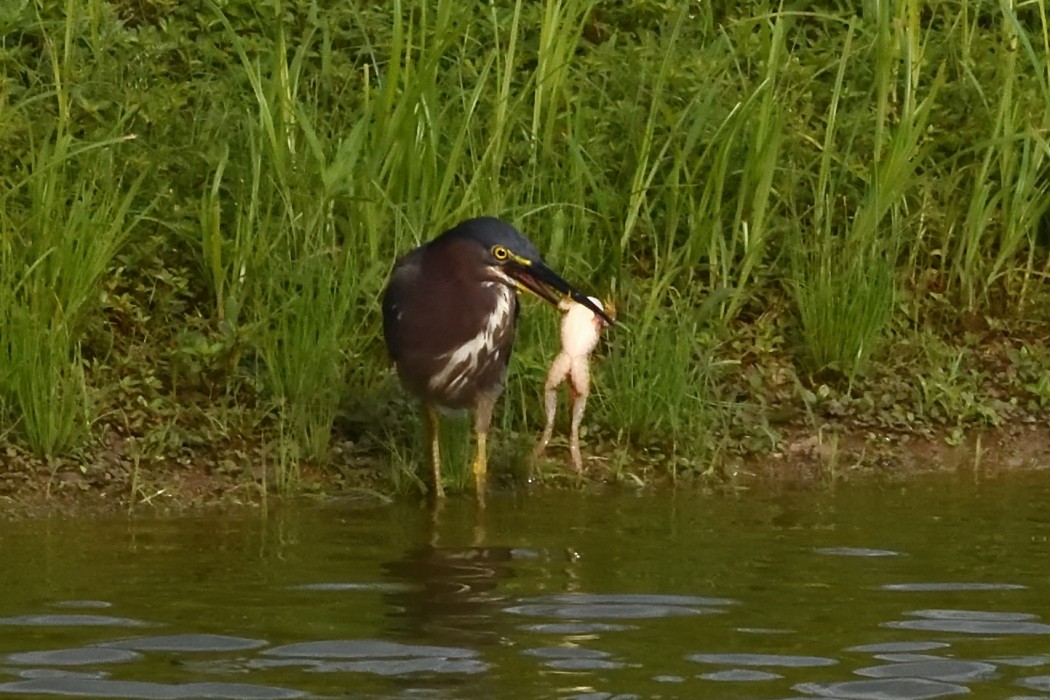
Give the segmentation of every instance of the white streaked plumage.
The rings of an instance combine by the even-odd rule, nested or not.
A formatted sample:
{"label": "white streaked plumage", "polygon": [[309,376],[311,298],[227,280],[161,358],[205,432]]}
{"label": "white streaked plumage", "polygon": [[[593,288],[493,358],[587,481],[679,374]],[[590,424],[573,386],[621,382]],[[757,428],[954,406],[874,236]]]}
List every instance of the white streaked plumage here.
{"label": "white streaked plumage", "polygon": [[485,286],[492,286],[496,288],[497,294],[496,304],[479,333],[453,351],[444,355],[445,363],[441,371],[432,378],[429,384],[431,390],[437,392],[455,394],[465,385],[471,375],[479,366],[482,354],[494,347],[496,333],[509,322],[509,316],[513,311],[514,291],[500,283],[489,283]]}

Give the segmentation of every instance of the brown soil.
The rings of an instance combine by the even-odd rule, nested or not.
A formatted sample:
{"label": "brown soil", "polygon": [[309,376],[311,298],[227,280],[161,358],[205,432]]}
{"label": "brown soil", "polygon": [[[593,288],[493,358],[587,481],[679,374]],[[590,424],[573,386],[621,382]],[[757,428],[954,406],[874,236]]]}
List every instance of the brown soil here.
{"label": "brown soil", "polygon": [[875,478],[902,480],[926,473],[970,471],[992,474],[1009,471],[1050,469],[1050,426],[1030,424],[972,431],[954,445],[945,434],[933,436],[866,432],[851,432],[831,438],[800,430],[784,437],[786,449],[753,462],[750,477],[762,480],[790,480],[809,483],[846,479]]}
{"label": "brown soil", "polygon": [[[1050,468],[1050,427],[1038,423],[972,432],[954,445],[946,437],[852,431],[816,433],[799,427],[783,429],[781,452],[741,458],[728,464],[721,475],[702,482],[706,486],[714,484],[755,485],[775,483],[818,488],[838,481],[863,479],[902,481],[926,473],[968,470],[986,474]],[[9,446],[0,455],[0,513],[9,517],[128,512],[164,512],[232,505],[258,506],[266,501],[266,472],[241,449],[244,466],[238,467],[228,461],[217,467],[214,455],[134,468],[125,458],[86,467],[64,462],[51,467]],[[300,467],[298,495],[326,498],[352,493],[367,493],[382,499],[392,497],[382,456],[356,454],[350,445],[335,448],[336,460],[326,468]],[[604,458],[592,457],[587,467],[589,481],[615,481]],[[574,480],[543,478],[543,483],[556,485]],[[663,484],[665,479],[646,477],[642,483]],[[646,475],[659,474],[658,468],[642,468]],[[558,460],[560,450],[551,455]]]}

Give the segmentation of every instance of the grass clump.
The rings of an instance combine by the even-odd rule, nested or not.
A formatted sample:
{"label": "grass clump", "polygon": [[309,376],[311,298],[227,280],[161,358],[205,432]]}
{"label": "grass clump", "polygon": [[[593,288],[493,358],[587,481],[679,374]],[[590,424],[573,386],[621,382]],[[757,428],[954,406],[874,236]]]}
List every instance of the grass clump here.
{"label": "grass clump", "polygon": [[664,466],[673,477],[683,465],[687,471],[708,472],[713,470],[722,451],[727,415],[718,403],[717,383],[724,368],[717,366],[709,336],[692,314],[682,314],[686,304],[676,304],[624,331],[620,337],[610,341],[609,356],[602,364],[598,379],[601,391],[595,405],[599,421],[628,442],[658,453]]}
{"label": "grass clump", "polygon": [[85,436],[91,416],[80,342],[97,304],[103,279],[136,222],[135,205],[138,183],[125,181],[115,166],[113,152],[121,139],[108,140],[88,149],[76,149],[70,136],[60,132],[38,146],[33,158],[19,164],[24,178],[4,194],[0,228],[0,359],[6,370],[0,377],[0,393],[4,394],[9,420],[16,425],[32,451],[49,458],[68,452]]}

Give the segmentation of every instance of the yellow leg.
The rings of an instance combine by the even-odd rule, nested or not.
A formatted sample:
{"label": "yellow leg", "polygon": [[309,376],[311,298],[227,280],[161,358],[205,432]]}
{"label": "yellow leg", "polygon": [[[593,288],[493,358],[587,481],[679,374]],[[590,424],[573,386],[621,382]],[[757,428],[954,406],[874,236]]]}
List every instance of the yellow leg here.
{"label": "yellow leg", "polygon": [[428,440],[430,444],[433,485],[433,495],[437,498],[444,498],[444,491],[441,477],[440,462],[439,415],[436,407],[428,402],[425,406],[425,426]]}
{"label": "yellow leg", "polygon": [[487,440],[487,433],[479,432],[476,436],[476,455],[473,464],[473,471],[476,489],[480,492],[483,491],[487,476],[487,450],[486,446]]}
{"label": "yellow leg", "polygon": [[485,506],[485,500],[487,473],[486,438],[487,433],[481,432],[476,435],[477,445],[477,452],[472,466],[475,484],[475,498],[479,510],[484,510]]}
{"label": "yellow leg", "polygon": [[476,495],[479,503],[484,504],[484,494],[486,489],[487,471],[487,436],[496,397],[484,396],[479,399],[475,408],[476,455],[473,464],[473,471]]}

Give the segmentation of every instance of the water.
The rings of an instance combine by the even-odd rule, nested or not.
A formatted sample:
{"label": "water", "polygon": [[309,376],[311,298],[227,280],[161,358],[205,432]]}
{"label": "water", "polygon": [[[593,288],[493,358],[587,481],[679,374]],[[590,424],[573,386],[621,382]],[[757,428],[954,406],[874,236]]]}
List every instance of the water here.
{"label": "water", "polygon": [[481,518],[467,499],[454,499],[436,516],[414,505],[370,506],[352,502],[255,512],[213,512],[190,517],[32,520],[0,524],[0,696],[144,698],[708,698],[725,699],[846,698],[911,700],[969,694],[977,698],[1050,698],[1050,475],[1034,473],[979,483],[960,477],[937,477],[894,487],[857,485],[826,492],[787,489],[730,496],[692,493],[494,495]]}

